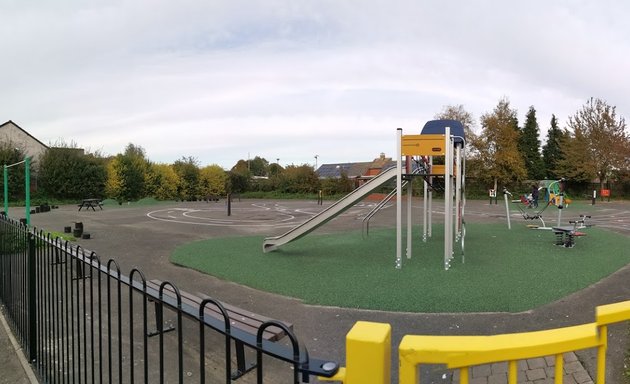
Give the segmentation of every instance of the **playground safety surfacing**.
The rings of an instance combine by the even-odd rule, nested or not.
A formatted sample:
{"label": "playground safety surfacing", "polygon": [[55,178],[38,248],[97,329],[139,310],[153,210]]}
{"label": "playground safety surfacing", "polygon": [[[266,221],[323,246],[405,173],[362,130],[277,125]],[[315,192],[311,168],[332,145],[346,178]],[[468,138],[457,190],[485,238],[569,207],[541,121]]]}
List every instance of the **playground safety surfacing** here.
{"label": "playground safety surfacing", "polygon": [[361,218],[369,209],[369,204],[359,205],[315,232],[268,254],[261,253],[262,235],[278,234],[317,212],[318,207],[303,202],[253,203],[243,200],[234,218],[226,218],[224,209],[151,212],[149,216],[161,220],[199,225],[258,227],[257,236],[221,237],[194,242],[178,247],[171,258],[172,262],[227,280],[258,289],[304,300],[308,304],[391,311],[415,312],[518,312],[538,307],[580,290],[604,278],[630,262],[629,237],[604,227],[623,229],[627,222],[623,211],[610,212],[609,208],[576,204],[563,212],[563,220],[571,220],[582,214],[591,214],[597,226],[586,230],[587,236],[580,238],[574,248],[568,249],[554,245],[555,238],[550,231],[528,229],[525,222],[512,216],[512,230],[508,229],[499,207],[478,202],[467,213],[467,232],[464,262],[459,247],[455,245],[455,258],[449,271],[444,271],[441,256],[443,252],[443,227],[438,221],[440,208],[437,204],[432,238],[426,243],[421,242],[420,227],[414,228],[413,250],[411,259],[404,258],[402,270],[395,270],[395,233],[391,207],[379,214],[367,239],[361,234]]}

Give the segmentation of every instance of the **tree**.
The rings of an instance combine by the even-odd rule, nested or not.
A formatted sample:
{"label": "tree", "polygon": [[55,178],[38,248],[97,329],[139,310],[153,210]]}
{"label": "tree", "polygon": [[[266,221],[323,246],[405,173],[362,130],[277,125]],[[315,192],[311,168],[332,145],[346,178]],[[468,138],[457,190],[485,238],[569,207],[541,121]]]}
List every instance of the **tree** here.
{"label": "tree", "polygon": [[[15,166],[8,169],[8,189],[9,199],[13,200],[25,198],[25,167],[24,163],[19,165]],[[17,146],[11,142],[2,142],[0,145],[0,163],[3,165],[11,165],[22,161],[26,158],[25,150]],[[4,179],[2,179],[2,184],[4,189]]]}
{"label": "tree", "polygon": [[201,196],[207,197],[212,196],[221,196],[226,194],[226,185],[228,178],[228,176],[224,170],[219,165],[210,165],[200,169],[200,188]]}
{"label": "tree", "polygon": [[269,176],[272,177],[277,176],[283,172],[284,168],[280,165],[276,163],[273,163],[269,165],[268,170]]}
{"label": "tree", "polygon": [[342,172],[339,178],[329,177],[321,181],[321,189],[324,195],[329,195],[327,196],[342,194],[346,194],[352,191],[353,187],[352,181],[350,180],[345,172]]}
{"label": "tree", "polygon": [[281,192],[288,193],[316,193],[319,189],[319,179],[312,166],[306,164],[299,166],[291,165],[286,167],[280,178],[280,183],[279,187]]}
{"label": "tree", "polygon": [[233,170],[228,173],[228,178],[227,189],[229,193],[240,193],[248,191],[250,187],[250,179],[247,173],[244,174],[234,170]]}
{"label": "tree", "polygon": [[248,160],[249,164],[249,170],[252,176],[268,176],[268,171],[269,163],[266,159],[256,156],[252,160]]}
{"label": "tree", "polygon": [[250,168],[250,164],[248,160],[239,159],[237,162],[231,169],[231,172],[236,172],[242,175],[247,175],[247,176],[251,175]]}
{"label": "tree", "polygon": [[99,153],[85,153],[73,143],[69,144],[58,142],[53,145],[39,158],[38,187],[43,194],[50,197],[69,198],[103,197],[105,193],[105,186],[107,178],[106,161]]}
{"label": "tree", "polygon": [[521,155],[518,149],[518,139],[519,135],[517,115],[516,111],[510,108],[510,104],[507,98],[502,98],[492,113],[487,113],[481,116],[482,130],[479,141],[479,163],[484,165],[485,171],[478,176],[487,181],[494,181],[495,190],[498,182],[510,183],[524,180],[527,175]]}
{"label": "tree", "polygon": [[176,161],[173,165],[173,167],[180,180],[178,191],[178,194],[181,199],[193,201],[199,197],[199,167],[197,159],[193,157],[182,157],[181,159]]}
{"label": "tree", "polygon": [[543,163],[545,171],[544,176],[549,179],[558,179],[559,177],[556,172],[559,162],[562,158],[562,153],[560,143],[563,136],[562,130],[558,127],[558,123],[555,115],[552,115],[550,123],[550,128],[548,129],[546,143],[542,149]]}
{"label": "tree", "polygon": [[166,164],[155,164],[151,163],[149,167],[145,181],[146,195],[151,196],[159,200],[174,200],[178,198],[178,188],[180,184],[180,180],[172,165]]}
{"label": "tree", "polygon": [[441,112],[435,115],[435,119],[443,119],[456,120],[463,124],[466,137],[467,148],[469,148],[471,153],[476,151],[476,146],[477,136],[474,131],[474,128],[476,124],[473,115],[464,109],[464,105],[450,105],[444,106]]}
{"label": "tree", "polygon": [[250,161],[241,159],[233,166],[228,174],[229,179],[228,186],[228,191],[231,193],[240,193],[245,192],[249,190],[251,185],[250,179],[252,174],[250,170]]}
{"label": "tree", "polygon": [[149,163],[145,156],[145,152],[142,147],[129,143],[125,149],[125,153],[116,155],[108,165],[108,180],[106,189],[109,196],[115,198],[120,202],[137,200],[145,196],[145,179],[149,167]]}
{"label": "tree", "polygon": [[575,183],[588,183],[595,177],[596,171],[595,163],[593,162],[589,148],[590,145],[583,129],[578,127],[573,132],[565,131],[560,140],[560,144],[562,149],[562,156],[557,163],[556,174]]}
{"label": "tree", "polygon": [[[627,149],[629,145],[629,138],[625,131],[626,127],[625,118],[616,116],[616,106],[611,106],[601,99],[590,98],[573,116],[569,117],[568,126],[573,132],[574,138],[583,135],[588,144],[588,161],[592,162],[595,174],[599,179],[601,189],[614,170],[623,168],[627,161]],[[567,157],[569,149],[563,148],[563,154]]]}
{"label": "tree", "polygon": [[528,178],[531,180],[538,180],[544,178],[544,169],[540,151],[539,128],[536,117],[536,110],[531,105],[526,115],[525,125],[520,133],[519,142],[519,149],[523,157],[524,163],[527,173]]}

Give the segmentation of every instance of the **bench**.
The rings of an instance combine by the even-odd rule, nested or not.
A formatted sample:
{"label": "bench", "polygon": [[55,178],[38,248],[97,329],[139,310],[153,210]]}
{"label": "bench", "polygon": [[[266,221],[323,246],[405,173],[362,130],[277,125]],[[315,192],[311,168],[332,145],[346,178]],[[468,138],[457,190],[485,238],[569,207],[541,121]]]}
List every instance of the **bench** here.
{"label": "bench", "polygon": [[[260,326],[273,319],[221,302],[229,317],[230,326],[252,335],[255,337]],[[242,376],[256,367],[256,363],[247,363],[246,361],[243,341],[234,338],[237,367],[236,371],[232,373],[232,380],[235,380]],[[195,308],[199,308],[203,300],[211,297],[201,293],[196,295],[180,290],[181,301]],[[264,340],[275,342],[280,340],[287,335],[283,329],[275,326],[271,326],[266,328],[262,335]],[[163,323],[162,312],[159,307],[159,303],[155,301],[155,315],[157,327],[157,331],[149,332],[148,336],[150,337],[174,330],[172,326],[165,329]],[[207,305],[204,310],[204,314],[222,322],[224,321],[223,315],[217,307],[213,305]],[[175,301],[177,300],[176,294],[171,285],[166,285],[163,290],[163,296],[168,297]],[[147,283],[147,288],[152,289],[159,293],[162,281],[158,280],[149,280]],[[293,331],[293,324],[282,321],[289,330]]]}
{"label": "bench", "polygon": [[79,209],[78,209],[80,212],[82,208],[86,208],[87,211],[90,207],[94,212],[97,205],[101,210],[103,209],[102,205],[103,205],[101,200],[99,199],[83,199],[81,203],[79,204],[78,205]]}

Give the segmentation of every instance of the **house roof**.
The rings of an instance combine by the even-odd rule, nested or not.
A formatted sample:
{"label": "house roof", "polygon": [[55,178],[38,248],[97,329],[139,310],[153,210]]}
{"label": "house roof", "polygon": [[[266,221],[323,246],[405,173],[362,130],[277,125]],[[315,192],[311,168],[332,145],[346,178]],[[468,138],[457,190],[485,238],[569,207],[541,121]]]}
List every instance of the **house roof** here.
{"label": "house roof", "polygon": [[49,148],[48,146],[33,136],[17,124],[11,120],[8,120],[8,121],[0,125],[0,129],[1,129],[10,124],[14,126],[23,132],[32,139],[47,149]]}
{"label": "house roof", "polygon": [[355,178],[364,175],[368,168],[371,163],[367,162],[360,162],[356,163],[339,163],[323,164],[318,168],[317,173],[320,178],[337,178],[344,174],[350,178]]}

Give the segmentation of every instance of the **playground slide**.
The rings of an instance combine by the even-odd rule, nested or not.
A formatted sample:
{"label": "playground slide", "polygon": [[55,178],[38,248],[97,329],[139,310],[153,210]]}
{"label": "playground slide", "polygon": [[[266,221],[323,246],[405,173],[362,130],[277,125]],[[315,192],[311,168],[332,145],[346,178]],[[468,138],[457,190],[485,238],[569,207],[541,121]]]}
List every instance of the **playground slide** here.
{"label": "playground slide", "polygon": [[263,243],[263,252],[270,252],[289,242],[296,240],[321,226],[350,208],[359,201],[376,189],[395,178],[397,174],[396,166],[382,172],[363,185],[342,198],[310,219],[285,233],[279,236],[266,238]]}

